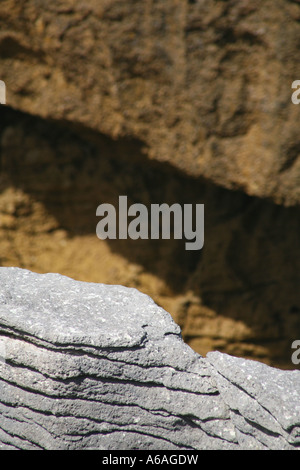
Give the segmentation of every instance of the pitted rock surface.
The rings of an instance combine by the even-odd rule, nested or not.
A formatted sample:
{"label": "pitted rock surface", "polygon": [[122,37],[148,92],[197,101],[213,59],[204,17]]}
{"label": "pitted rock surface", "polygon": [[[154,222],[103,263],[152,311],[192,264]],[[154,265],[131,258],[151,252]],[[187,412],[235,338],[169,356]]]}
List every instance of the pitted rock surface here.
{"label": "pitted rock surface", "polygon": [[300,371],[281,371],[256,362],[213,352],[205,358],[196,353],[182,341],[179,328],[168,313],[154,303],[152,299],[136,290],[118,286],[79,282],[57,274],[38,274],[18,268],[0,268],[0,449],[97,449],[102,450],[141,449],[297,449],[300,445]]}

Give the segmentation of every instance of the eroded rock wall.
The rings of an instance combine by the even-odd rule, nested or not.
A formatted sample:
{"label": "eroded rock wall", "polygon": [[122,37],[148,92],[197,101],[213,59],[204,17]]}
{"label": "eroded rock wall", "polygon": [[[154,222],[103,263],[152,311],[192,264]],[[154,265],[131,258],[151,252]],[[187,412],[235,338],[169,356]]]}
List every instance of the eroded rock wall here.
{"label": "eroded rock wall", "polygon": [[[254,358],[283,367],[295,367],[291,360],[291,343],[299,337],[300,328],[299,273],[299,207],[285,208],[263,200],[217,187],[208,181],[190,178],[170,166],[144,160],[140,141],[115,141],[99,134],[66,127],[1,108],[0,114],[6,125],[2,127],[1,142],[0,262],[4,266],[18,266],[40,272],[60,272],[80,280],[120,284],[135,287],[148,294],[173,315],[182,328],[184,339],[197,351],[203,354],[211,350],[218,349],[236,355]],[[100,203],[109,202],[117,207],[119,194],[128,195],[128,203],[141,202],[149,208],[151,203],[205,203],[205,246],[200,252],[186,251],[184,240],[99,240],[96,236],[96,208]]]}
{"label": "eroded rock wall", "polygon": [[214,352],[203,358],[190,349],[181,339],[180,330],[169,314],[159,307],[147,296],[134,289],[116,286],[79,282],[57,274],[40,275],[16,268],[0,268],[0,449],[77,450],[83,449],[114,450],[127,449],[168,450],[252,450],[269,449],[290,450],[300,448],[299,409],[300,371],[279,371],[262,364]]}
{"label": "eroded rock wall", "polygon": [[[0,107],[0,154],[0,263],[4,266],[18,266],[40,272],[59,272],[81,280],[133,286],[149,294],[181,325],[184,339],[201,354],[218,348],[231,354],[254,358],[282,367],[291,367],[291,342],[300,337],[299,148],[299,107],[291,103],[291,84],[298,76],[298,54],[300,35],[300,4],[289,0],[171,1],[56,1],[51,2],[4,0],[0,10],[0,78],[6,82],[8,107]],[[120,194],[127,195],[130,202],[157,203],[205,203],[205,247],[200,253],[186,252],[181,241],[126,241],[102,242],[95,237],[96,207],[102,202],[116,203]]]}
{"label": "eroded rock wall", "polygon": [[269,197],[286,204],[294,204],[300,201],[299,182],[300,173],[298,127],[299,109],[291,103],[291,83],[298,78],[298,55],[300,36],[300,4],[286,0],[273,1],[239,0],[222,1],[212,0],[183,1],[165,0],[128,1],[114,0],[77,2],[73,0],[52,2],[7,0],[1,3],[0,30],[0,56],[1,74],[8,87],[8,103],[18,109],[45,117],[76,122],[115,138],[125,136],[140,139],[146,144],[149,157],[164,162],[170,162],[191,175],[203,175],[228,188],[239,188],[251,195]]}

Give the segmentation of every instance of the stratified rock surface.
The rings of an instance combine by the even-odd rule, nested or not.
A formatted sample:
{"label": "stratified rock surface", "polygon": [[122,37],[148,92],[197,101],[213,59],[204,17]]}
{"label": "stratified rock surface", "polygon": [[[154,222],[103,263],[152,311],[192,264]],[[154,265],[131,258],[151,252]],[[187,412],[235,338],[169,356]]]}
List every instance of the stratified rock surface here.
{"label": "stratified rock surface", "polygon": [[135,290],[119,286],[79,282],[57,274],[37,274],[18,268],[0,268],[0,449],[236,449],[293,449],[300,446],[300,371],[281,371],[253,361],[238,359],[215,351],[204,358],[192,351],[181,339],[180,330],[166,311],[156,305],[151,298]]}

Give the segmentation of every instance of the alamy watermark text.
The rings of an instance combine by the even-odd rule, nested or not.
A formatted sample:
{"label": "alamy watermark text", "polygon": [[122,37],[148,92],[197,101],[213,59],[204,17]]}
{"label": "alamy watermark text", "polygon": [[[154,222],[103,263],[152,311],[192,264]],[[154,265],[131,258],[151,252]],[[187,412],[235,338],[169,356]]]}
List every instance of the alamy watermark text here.
{"label": "alamy watermark text", "polygon": [[128,237],[134,240],[141,239],[170,239],[172,235],[174,239],[179,239],[186,238],[185,248],[187,250],[199,250],[203,248],[204,242],[204,204],[196,204],[193,209],[193,204],[185,204],[182,206],[176,203],[170,206],[167,204],[151,204],[150,212],[145,205],[138,203],[133,204],[128,207],[127,196],[119,196],[118,218],[116,208],[111,204],[105,203],[98,206],[96,211],[96,215],[102,217],[96,228],[96,232],[99,239],[127,239]]}

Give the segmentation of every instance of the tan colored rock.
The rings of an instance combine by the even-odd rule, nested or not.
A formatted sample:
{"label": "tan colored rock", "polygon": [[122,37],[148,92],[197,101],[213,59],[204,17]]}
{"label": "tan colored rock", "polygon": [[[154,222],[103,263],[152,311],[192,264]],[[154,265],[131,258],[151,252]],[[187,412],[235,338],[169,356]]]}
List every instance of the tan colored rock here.
{"label": "tan colored rock", "polygon": [[[39,272],[58,272],[80,280],[133,286],[150,295],[172,315],[182,328],[184,339],[201,354],[216,349],[235,355],[254,358],[278,366],[291,367],[291,343],[300,337],[300,224],[300,172],[299,107],[291,102],[292,82],[299,78],[300,4],[284,0],[217,1],[213,0],[77,1],[3,0],[0,9],[0,79],[6,82],[8,107],[0,106],[0,266],[18,266]],[[131,202],[154,203],[205,203],[205,246],[198,254],[186,252],[180,242],[168,241],[129,241],[103,242],[96,238],[96,207],[102,202],[116,202],[120,194],[127,194]]]}
{"label": "tan colored rock", "polygon": [[[201,354],[217,349],[235,355],[254,358],[281,367],[293,367],[291,360],[291,345],[300,335],[300,285],[299,207],[285,207],[236,191],[224,189],[204,180],[191,178],[167,165],[144,160],[137,142],[124,139],[113,140],[96,132],[87,133],[82,129],[71,129],[60,123],[53,123],[6,108],[0,110],[5,125],[0,134],[1,161],[0,196],[0,265],[5,266],[19,266],[38,272],[58,272],[80,280],[132,286],[148,294],[173,315],[176,322],[181,326],[184,339]],[[185,251],[185,240],[99,240],[96,235],[96,207],[103,202],[118,204],[119,194],[126,194],[130,202],[153,203],[178,203],[203,202],[205,206],[205,247],[197,252]]]}
{"label": "tan colored rock", "polygon": [[300,33],[300,4],[286,0],[255,0],[229,1],[203,0],[127,1],[115,0],[78,2],[73,0],[48,2],[7,0],[1,3],[0,63],[1,77],[7,84],[8,103],[15,108],[44,117],[75,122],[115,138],[129,136],[140,140],[145,148],[145,155],[150,158],[169,163],[194,176],[202,175],[227,188],[239,188],[249,194],[272,198],[277,202],[290,205],[300,202],[299,108],[291,102],[291,83],[299,77],[298,60]]}

